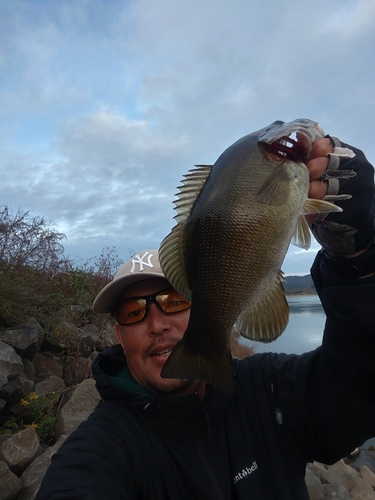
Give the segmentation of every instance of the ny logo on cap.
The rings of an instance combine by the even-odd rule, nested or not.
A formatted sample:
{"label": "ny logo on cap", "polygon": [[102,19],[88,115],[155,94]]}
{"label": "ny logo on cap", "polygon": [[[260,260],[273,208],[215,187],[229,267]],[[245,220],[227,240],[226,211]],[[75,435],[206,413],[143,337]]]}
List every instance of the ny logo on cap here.
{"label": "ny logo on cap", "polygon": [[[141,258],[138,254],[133,258],[132,259],[132,267],[130,271],[130,273],[134,273],[135,271],[136,266],[138,263],[139,267],[138,272],[140,272],[144,271],[144,266],[146,266],[152,268],[154,267],[151,261],[153,254],[148,252],[145,252]],[[143,261],[145,260],[147,256],[147,262]]]}

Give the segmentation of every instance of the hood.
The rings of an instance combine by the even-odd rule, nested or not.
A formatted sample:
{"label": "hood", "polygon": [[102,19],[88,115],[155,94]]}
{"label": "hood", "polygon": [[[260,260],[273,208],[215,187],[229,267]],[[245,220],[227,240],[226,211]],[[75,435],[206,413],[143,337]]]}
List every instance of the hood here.
{"label": "hood", "polygon": [[160,398],[153,394],[145,388],[136,383],[132,377],[118,377],[128,365],[122,348],[119,344],[110,347],[98,355],[93,361],[92,370],[98,392],[104,401],[117,400],[127,405],[134,406],[151,414],[157,414],[157,418],[162,417],[166,424],[172,420],[178,420],[182,426],[190,426],[202,419],[202,412],[208,414],[212,431],[218,425],[224,416],[227,404],[232,398],[218,391],[207,383],[206,395],[202,402],[196,393],[170,398]]}

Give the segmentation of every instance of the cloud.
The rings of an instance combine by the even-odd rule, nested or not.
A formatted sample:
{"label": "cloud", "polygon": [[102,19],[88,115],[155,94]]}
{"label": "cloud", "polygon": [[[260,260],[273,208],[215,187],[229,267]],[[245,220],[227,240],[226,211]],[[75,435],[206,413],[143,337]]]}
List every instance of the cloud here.
{"label": "cloud", "polygon": [[[173,199],[182,176],[195,164],[214,162],[224,149],[240,137],[279,119],[287,121],[301,116],[318,120],[326,131],[365,150],[370,160],[375,158],[373,139],[374,108],[368,104],[374,101],[374,36],[375,9],[371,0],[301,3],[296,0],[280,1],[211,0],[187,2],[138,0],[129,2],[96,0],[75,2],[31,0],[17,0],[0,5],[0,69],[5,77],[0,82],[0,203],[32,210],[50,220],[66,233],[68,250],[86,255],[98,254],[104,245],[113,244],[127,254],[127,248],[156,247],[174,224]],[[311,259],[309,253],[300,254],[290,250],[285,267],[309,270]]]}

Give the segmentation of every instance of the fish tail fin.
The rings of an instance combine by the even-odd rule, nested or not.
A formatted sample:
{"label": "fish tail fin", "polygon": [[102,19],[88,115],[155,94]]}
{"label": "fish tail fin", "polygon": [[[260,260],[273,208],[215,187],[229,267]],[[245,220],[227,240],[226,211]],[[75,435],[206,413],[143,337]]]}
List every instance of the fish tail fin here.
{"label": "fish tail fin", "polygon": [[161,374],[162,378],[175,378],[198,379],[204,380],[213,385],[226,394],[232,394],[234,390],[234,372],[231,354],[229,349],[223,352],[215,353],[211,353],[204,355],[192,351],[183,339],[176,344],[176,345],[162,369]]}

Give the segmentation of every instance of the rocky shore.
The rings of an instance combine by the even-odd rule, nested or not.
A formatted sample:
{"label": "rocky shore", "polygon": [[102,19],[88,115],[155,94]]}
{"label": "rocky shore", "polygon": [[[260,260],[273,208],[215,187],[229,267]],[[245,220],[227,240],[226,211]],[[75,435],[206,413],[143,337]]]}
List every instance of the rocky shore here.
{"label": "rocky shore", "polygon": [[[53,455],[72,431],[88,417],[100,400],[94,381],[91,377],[91,359],[100,351],[116,342],[110,322],[102,328],[90,323],[80,326],[64,323],[60,325],[60,335],[56,337],[45,333],[42,328],[32,317],[25,325],[0,331],[0,424],[3,430],[9,428],[9,433],[0,434],[0,500],[33,500]],[[308,464],[306,471],[306,482],[311,500],[326,500],[334,498],[338,500],[375,500],[375,450],[371,449],[357,449],[353,455],[330,466],[318,463]],[[53,438],[48,434],[50,422],[48,416],[58,414],[50,419],[53,424]],[[24,423],[19,430],[12,427],[17,421]]]}

